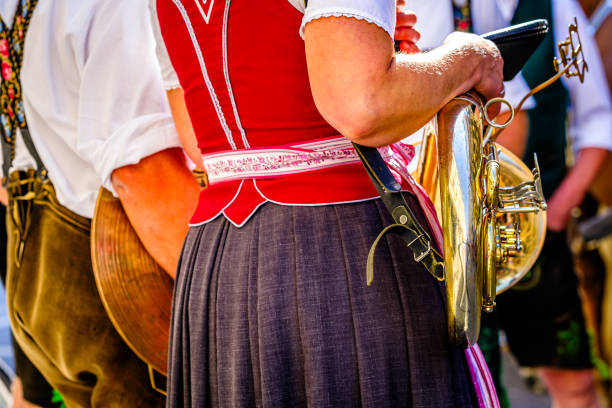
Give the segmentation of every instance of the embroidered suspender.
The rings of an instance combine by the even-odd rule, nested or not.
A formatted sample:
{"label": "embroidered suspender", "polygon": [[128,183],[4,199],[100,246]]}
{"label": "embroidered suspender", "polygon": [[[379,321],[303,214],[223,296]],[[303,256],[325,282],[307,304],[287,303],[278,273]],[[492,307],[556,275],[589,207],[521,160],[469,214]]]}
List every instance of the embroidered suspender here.
{"label": "embroidered suspender", "polygon": [[[5,22],[0,19],[0,132],[0,142],[2,146],[3,166],[3,175],[2,184],[7,188],[9,195],[9,206],[7,210],[15,227],[14,231],[15,247],[7,249],[13,252],[12,260],[18,268],[20,267],[31,222],[30,212],[32,208],[33,200],[42,186],[47,184],[47,172],[35,147],[28,129],[25,115],[20,77],[24,51],[24,43],[28,27],[38,0],[20,0],[15,15],[12,27],[8,27]],[[21,134],[25,145],[36,163],[36,170],[30,168],[24,176],[18,172],[8,175],[15,156],[15,144],[18,129]]]}
{"label": "embroidered suspender", "polygon": [[31,18],[38,0],[26,0],[19,3],[12,26],[10,28],[0,18],[0,60],[1,64],[0,107],[0,126],[3,160],[3,185],[6,186],[10,168],[15,157],[15,140],[19,128],[26,146],[36,163],[38,176],[42,179],[46,179],[47,172],[32,141],[26,122],[20,77],[24,51],[24,42]]}
{"label": "embroidered suspender", "polygon": [[455,30],[463,32],[473,32],[472,18],[471,17],[470,0],[453,0],[453,10],[454,22]]}

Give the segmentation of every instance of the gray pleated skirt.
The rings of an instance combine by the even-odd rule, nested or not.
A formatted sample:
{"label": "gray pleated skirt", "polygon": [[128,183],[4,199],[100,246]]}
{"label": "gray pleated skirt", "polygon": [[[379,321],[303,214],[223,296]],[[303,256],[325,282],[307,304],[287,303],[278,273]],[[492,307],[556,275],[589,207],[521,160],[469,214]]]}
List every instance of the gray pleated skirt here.
{"label": "gray pleated skirt", "polygon": [[[402,241],[392,236],[379,246],[376,257],[374,285],[367,287],[365,271],[367,253],[376,236],[392,220],[379,199],[362,203],[311,207],[283,206],[266,203],[243,228],[236,228],[223,217],[191,229],[186,240],[176,282],[169,357],[168,407],[288,407],[299,406],[322,407],[473,407],[473,395],[463,351],[452,346],[447,337],[443,287],[413,257]],[[426,225],[413,197],[407,196],[411,206]]]}

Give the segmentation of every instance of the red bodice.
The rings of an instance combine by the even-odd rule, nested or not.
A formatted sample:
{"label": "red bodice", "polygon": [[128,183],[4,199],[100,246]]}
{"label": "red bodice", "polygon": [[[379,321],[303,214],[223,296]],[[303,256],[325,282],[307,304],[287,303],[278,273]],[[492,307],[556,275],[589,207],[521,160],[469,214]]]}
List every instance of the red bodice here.
{"label": "red bodice", "polygon": [[[185,93],[186,102],[202,154],[226,150],[275,146],[339,135],[337,131],[325,122],[317,110],[310,90],[303,42],[298,33],[303,15],[286,1],[262,2],[239,0],[158,0],[158,12],[163,36],[173,64]],[[237,225],[243,224],[259,205],[267,201],[284,204],[307,205],[359,201],[378,196],[361,164],[351,164],[322,170],[270,179],[234,181],[210,186],[201,193],[199,206],[192,220],[193,224],[206,222],[222,213]]]}

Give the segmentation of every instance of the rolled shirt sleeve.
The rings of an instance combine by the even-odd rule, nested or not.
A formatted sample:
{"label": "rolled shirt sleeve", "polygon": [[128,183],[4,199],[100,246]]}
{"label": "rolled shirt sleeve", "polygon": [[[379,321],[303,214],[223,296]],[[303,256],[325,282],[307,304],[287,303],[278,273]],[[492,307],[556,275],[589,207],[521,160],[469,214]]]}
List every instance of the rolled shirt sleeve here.
{"label": "rolled shirt sleeve", "polygon": [[576,77],[568,78],[562,77],[562,81],[569,91],[571,100],[570,123],[570,138],[573,149],[576,153],[585,148],[594,147],[612,151],[612,105],[608,86],[602,63],[594,37],[589,33],[588,22],[579,4],[573,0],[554,0],[554,16],[555,42],[559,43],[567,38],[568,32],[567,27],[575,22],[573,17],[577,18],[584,56],[589,68],[582,84]]}
{"label": "rolled shirt sleeve", "polygon": [[308,22],[321,18],[328,17],[338,17],[343,16],[363,20],[376,25],[380,27],[388,33],[391,38],[393,38],[395,29],[396,19],[396,4],[395,0],[379,0],[375,1],[369,0],[307,0],[307,6],[303,0],[290,0],[290,3],[304,14],[300,29],[300,34],[303,38],[304,27]]}
{"label": "rolled shirt sleeve", "polygon": [[169,148],[181,145],[173,123],[164,88],[160,67],[156,54],[156,45],[147,0],[113,0],[102,2],[93,19],[89,35],[78,49],[82,53],[77,57],[81,62],[81,87],[79,99],[79,116],[77,150],[82,157],[93,165],[104,187],[114,192],[111,182],[111,174],[117,168],[137,163],[143,158]]}

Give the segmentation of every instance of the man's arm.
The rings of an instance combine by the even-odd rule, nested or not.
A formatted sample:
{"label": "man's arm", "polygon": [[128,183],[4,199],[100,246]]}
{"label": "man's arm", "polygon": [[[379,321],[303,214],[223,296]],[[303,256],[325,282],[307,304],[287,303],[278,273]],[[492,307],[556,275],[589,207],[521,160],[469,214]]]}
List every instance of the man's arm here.
{"label": "man's arm", "polygon": [[[156,45],[146,0],[123,1],[110,0],[101,3],[90,25],[92,34],[74,42],[75,54],[78,58],[83,86],[79,95],[79,132],[77,148],[81,156],[95,168],[105,188],[112,190],[118,195],[135,230],[145,247],[169,274],[174,275],[180,251],[188,226],[188,221],[197,203],[199,188],[186,165],[176,128],[171,116],[156,53]],[[108,44],[113,44],[113,52],[108,54]],[[118,12],[125,18],[115,18]]]}
{"label": "man's arm", "polygon": [[121,167],[113,171],[111,181],[116,192],[131,223],[146,249],[153,257],[171,276],[175,276],[182,245],[188,229],[189,220],[194,211],[198,201],[199,187],[185,163],[185,158],[181,148],[172,148],[154,154],[141,160],[138,164]]}
{"label": "man's arm", "polygon": [[[591,187],[606,159],[612,150],[612,101],[608,90],[605,85],[606,81],[605,74],[594,37],[585,29],[589,25],[578,3],[573,1],[555,1],[553,9],[554,27],[563,27],[577,19],[579,27],[583,28],[581,39],[584,55],[590,70],[585,76],[583,83],[562,77],[564,84],[570,93],[572,121],[570,135],[576,158],[575,164],[548,201],[547,221],[550,230],[560,230],[565,228],[572,209],[580,204]],[[559,42],[567,35],[563,30],[555,30],[555,41]]]}
{"label": "man's arm", "polygon": [[570,216],[572,209],[579,206],[582,202],[587,192],[591,186],[609,153],[609,150],[598,148],[585,148],[579,152],[576,163],[571,169],[560,185],[548,201],[547,220],[547,228],[554,231],[561,231],[565,228]]}

